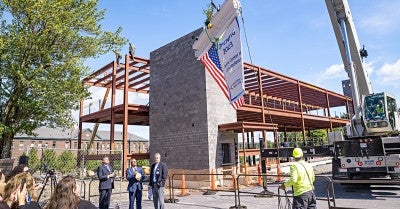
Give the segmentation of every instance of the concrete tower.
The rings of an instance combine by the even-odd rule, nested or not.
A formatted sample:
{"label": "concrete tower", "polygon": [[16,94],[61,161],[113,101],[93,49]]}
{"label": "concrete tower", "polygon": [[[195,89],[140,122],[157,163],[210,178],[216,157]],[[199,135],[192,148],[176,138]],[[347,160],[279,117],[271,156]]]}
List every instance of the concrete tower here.
{"label": "concrete tower", "polygon": [[150,53],[151,70],[150,77],[151,86],[150,93],[150,153],[152,158],[156,152],[161,153],[161,160],[167,164],[171,172],[178,171],[208,172],[212,169],[221,168],[223,163],[234,165],[234,140],[238,134],[230,133],[219,133],[218,124],[236,122],[236,112],[231,106],[216,83],[195,56],[192,47],[196,36],[200,35],[202,28],[184,36]]}

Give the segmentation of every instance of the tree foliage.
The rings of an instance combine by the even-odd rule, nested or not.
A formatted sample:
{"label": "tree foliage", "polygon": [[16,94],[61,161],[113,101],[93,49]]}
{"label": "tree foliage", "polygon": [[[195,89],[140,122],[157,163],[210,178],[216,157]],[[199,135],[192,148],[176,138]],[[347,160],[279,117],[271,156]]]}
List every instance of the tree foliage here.
{"label": "tree foliage", "polygon": [[74,171],[77,165],[77,160],[72,151],[68,150],[64,150],[58,157],[57,164],[57,170],[61,172],[63,174],[68,173]]}
{"label": "tree foliage", "polygon": [[87,170],[96,171],[97,171],[98,167],[102,164],[102,161],[100,160],[88,160],[90,161],[86,161],[85,164],[86,164],[85,167]]}
{"label": "tree foliage", "polygon": [[46,173],[49,170],[55,169],[57,166],[57,158],[56,151],[54,150],[43,150],[41,161],[42,165],[42,167]]}
{"label": "tree foliage", "polygon": [[88,91],[81,84],[81,80],[88,72],[88,67],[83,64],[85,59],[99,56],[113,49],[118,49],[127,41],[120,37],[121,27],[114,32],[103,31],[100,22],[104,19],[105,10],[97,10],[98,0],[65,0],[61,1],[45,0],[0,0],[0,76],[1,80],[0,97],[0,146],[4,149],[0,150],[0,157],[9,157],[13,137],[16,133],[33,135],[32,131],[41,126],[56,127],[69,127],[72,123],[71,109],[78,109],[79,101],[88,96]]}
{"label": "tree foliage", "polygon": [[32,147],[29,151],[28,157],[29,155],[28,167],[34,172],[38,171],[40,168],[40,160],[38,156],[38,152],[36,148]]}

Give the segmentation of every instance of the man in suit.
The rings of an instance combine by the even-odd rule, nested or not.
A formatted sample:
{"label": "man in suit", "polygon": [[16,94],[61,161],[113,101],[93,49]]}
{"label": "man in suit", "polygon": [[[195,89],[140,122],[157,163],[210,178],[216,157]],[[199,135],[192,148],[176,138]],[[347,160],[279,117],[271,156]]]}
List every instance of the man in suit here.
{"label": "man in suit", "polygon": [[114,187],[114,181],[115,173],[113,172],[113,168],[109,164],[109,160],[108,156],[104,156],[102,162],[102,164],[98,167],[97,174],[100,182],[99,183],[99,196],[100,194],[99,201],[99,209],[109,209],[112,190]]}
{"label": "man in suit", "polygon": [[129,193],[129,209],[134,209],[134,203],[136,198],[136,207],[137,209],[141,209],[142,196],[142,192],[143,188],[142,181],[144,180],[145,176],[143,169],[141,167],[137,167],[137,163],[136,159],[132,159],[131,162],[131,167],[127,168],[126,173],[126,177],[129,182],[127,189]]}
{"label": "man in suit", "polygon": [[168,174],[168,170],[166,164],[160,161],[161,157],[159,153],[155,153],[154,158],[155,162],[151,165],[150,176],[150,183],[149,183],[152,188],[153,196],[153,201],[155,209],[164,209],[164,189]]}

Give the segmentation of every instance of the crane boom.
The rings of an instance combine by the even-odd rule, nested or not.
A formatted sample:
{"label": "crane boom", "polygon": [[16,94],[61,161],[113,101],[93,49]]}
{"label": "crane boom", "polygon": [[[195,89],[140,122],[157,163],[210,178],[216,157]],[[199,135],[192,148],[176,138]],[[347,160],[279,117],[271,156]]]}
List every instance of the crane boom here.
{"label": "crane boom", "polygon": [[[367,56],[365,49],[360,50],[360,46],[358,38],[347,0],[325,0],[328,11],[339,48],[345,69],[349,76],[352,93],[354,110],[354,115],[351,120],[351,129],[346,129],[347,137],[343,137],[342,131],[332,132],[328,134],[329,145],[320,146],[316,145],[301,147],[308,156],[332,156],[332,177],[346,179],[387,177],[389,174],[392,179],[400,178],[400,119],[395,97],[385,92],[377,93],[373,93],[370,81],[367,73],[363,65],[362,58]],[[261,157],[290,157],[293,149],[289,147],[278,148],[266,149],[261,149]]]}
{"label": "crane boom", "polygon": [[349,75],[352,88],[353,100],[354,108],[356,113],[356,117],[359,118],[360,116],[358,111],[362,103],[362,95],[368,95],[373,93],[371,83],[369,79],[368,75],[363,65],[362,60],[360,53],[360,46],[357,34],[355,28],[353,20],[349,7],[347,0],[325,0],[328,11],[332,24],[343,62],[346,71]]}

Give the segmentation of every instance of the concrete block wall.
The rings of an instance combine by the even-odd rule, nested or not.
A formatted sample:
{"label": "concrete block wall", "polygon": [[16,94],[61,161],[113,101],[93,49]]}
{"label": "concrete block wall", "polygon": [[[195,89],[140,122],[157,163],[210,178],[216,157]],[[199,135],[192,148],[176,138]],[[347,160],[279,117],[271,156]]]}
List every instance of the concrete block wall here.
{"label": "concrete block wall", "polygon": [[236,111],[232,108],[215,82],[195,56],[192,47],[196,37],[202,32],[201,28],[159,48],[150,53],[151,70],[150,77],[151,86],[150,89],[150,152],[151,158],[157,152],[161,154],[161,160],[167,163],[169,169],[182,170],[207,170],[214,168],[222,163],[221,141],[230,141],[234,148],[232,134],[222,134],[218,132],[218,124],[227,123],[236,121]]}

